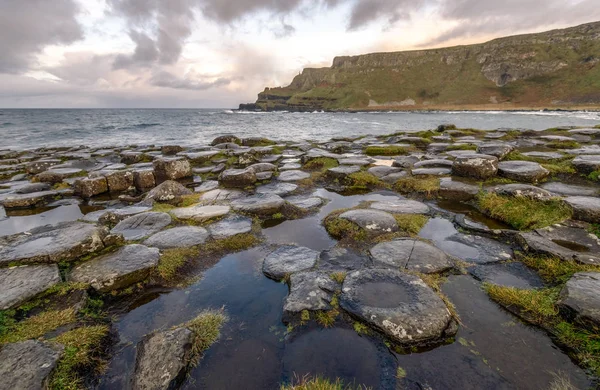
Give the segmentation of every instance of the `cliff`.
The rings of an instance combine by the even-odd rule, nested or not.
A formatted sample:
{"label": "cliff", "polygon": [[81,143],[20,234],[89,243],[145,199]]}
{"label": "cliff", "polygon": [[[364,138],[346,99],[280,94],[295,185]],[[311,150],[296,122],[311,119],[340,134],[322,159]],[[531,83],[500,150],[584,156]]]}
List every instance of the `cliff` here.
{"label": "cliff", "polygon": [[323,110],[458,109],[496,109],[543,108],[555,109],[600,108],[600,21],[571,28],[540,33],[500,38],[481,44],[426,50],[369,54],[356,56],[335,57],[330,68],[306,68],[287,87],[267,88],[259,94],[256,103],[239,106],[243,109],[308,111]]}

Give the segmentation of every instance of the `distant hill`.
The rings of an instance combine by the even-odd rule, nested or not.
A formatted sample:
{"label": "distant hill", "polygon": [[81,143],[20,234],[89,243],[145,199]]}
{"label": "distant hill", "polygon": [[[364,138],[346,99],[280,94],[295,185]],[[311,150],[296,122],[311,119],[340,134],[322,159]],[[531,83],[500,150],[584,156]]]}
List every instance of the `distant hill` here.
{"label": "distant hill", "polygon": [[600,109],[600,21],[565,29],[496,39],[482,44],[425,50],[369,54],[334,58],[332,66],[327,68],[305,68],[287,87],[267,88],[259,94],[256,103],[239,105],[241,109],[308,111],[321,110],[416,110],[439,109]]}

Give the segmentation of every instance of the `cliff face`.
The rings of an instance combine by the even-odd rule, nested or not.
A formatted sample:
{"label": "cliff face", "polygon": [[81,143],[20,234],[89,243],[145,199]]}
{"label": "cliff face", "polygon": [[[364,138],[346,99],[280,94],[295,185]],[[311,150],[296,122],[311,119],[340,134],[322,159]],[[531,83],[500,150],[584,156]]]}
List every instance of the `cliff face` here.
{"label": "cliff face", "polygon": [[382,109],[489,108],[493,109],[538,108],[600,108],[600,21],[566,29],[497,39],[483,44],[417,51],[378,53],[355,56],[335,57],[331,67],[316,69],[308,68],[294,78],[289,86],[281,88],[267,88],[259,94],[256,103],[239,107],[266,110],[287,110],[310,111],[315,110]]}

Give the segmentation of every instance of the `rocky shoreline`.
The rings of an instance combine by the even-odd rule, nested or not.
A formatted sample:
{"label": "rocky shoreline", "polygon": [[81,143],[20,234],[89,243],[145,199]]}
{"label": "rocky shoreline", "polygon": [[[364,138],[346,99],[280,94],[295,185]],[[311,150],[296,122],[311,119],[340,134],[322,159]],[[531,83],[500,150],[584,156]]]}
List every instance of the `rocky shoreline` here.
{"label": "rocky shoreline", "polygon": [[[112,320],[127,311],[129,303],[152,289],[179,289],[193,282],[227,255],[256,247],[264,251],[261,270],[265,277],[290,286],[280,311],[290,337],[315,324],[325,327],[350,327],[384,343],[391,353],[426,350],[459,342],[460,315],[441,287],[451,275],[468,275],[497,303],[533,326],[543,328],[557,345],[585,371],[590,384],[600,375],[600,238],[600,128],[555,128],[540,132],[523,129],[474,130],[441,124],[437,129],[317,143],[279,143],[266,139],[224,135],[201,147],[143,145],[94,149],[83,147],[0,151],[0,222],[34,217],[26,229],[17,223],[0,235],[0,375],[3,388],[59,388],[73,380],[77,387],[92,388],[104,379],[98,368],[111,361],[118,336]],[[177,388],[186,382],[187,375],[219,336],[222,325],[236,317],[226,307],[208,310],[170,329],[155,329],[137,343],[135,363],[127,384],[135,388]],[[320,190],[360,198],[355,204],[330,210],[318,220],[322,233],[336,245],[324,251],[293,243],[279,244],[264,233],[269,226],[274,230],[285,221],[303,221],[317,216],[329,203]],[[86,212],[79,216],[61,215],[57,223],[46,225],[43,213],[65,206],[77,206]],[[394,377],[397,387],[425,385],[409,374]]]}

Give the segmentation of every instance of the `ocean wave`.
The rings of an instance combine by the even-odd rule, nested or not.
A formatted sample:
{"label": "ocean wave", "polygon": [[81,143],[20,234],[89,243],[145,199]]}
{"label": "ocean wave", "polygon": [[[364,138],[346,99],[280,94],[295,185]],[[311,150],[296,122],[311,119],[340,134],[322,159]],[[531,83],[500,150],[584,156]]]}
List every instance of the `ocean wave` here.
{"label": "ocean wave", "polygon": [[136,128],[147,128],[152,127],[159,126],[162,124],[158,123],[142,123],[131,126],[131,127]]}
{"label": "ocean wave", "polygon": [[99,130],[112,130],[116,129],[116,126],[112,125],[101,125],[94,127]]}

